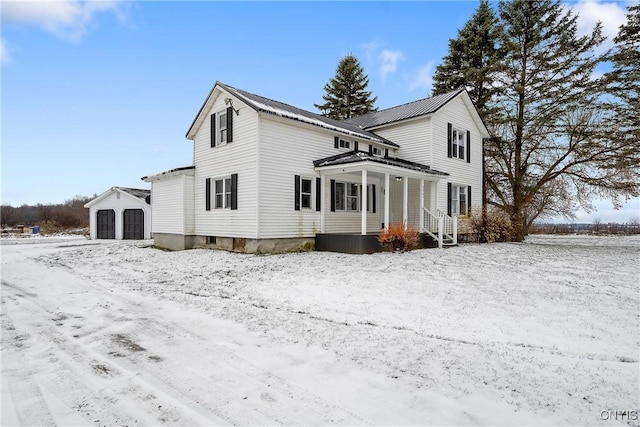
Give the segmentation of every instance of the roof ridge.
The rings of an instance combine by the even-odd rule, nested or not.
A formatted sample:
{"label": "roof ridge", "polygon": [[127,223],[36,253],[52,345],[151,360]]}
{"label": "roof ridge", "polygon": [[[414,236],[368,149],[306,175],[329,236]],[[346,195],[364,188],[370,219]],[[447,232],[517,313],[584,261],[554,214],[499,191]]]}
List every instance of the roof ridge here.
{"label": "roof ridge", "polygon": [[462,87],[455,90],[444,93],[423,98],[413,101],[408,102],[391,107],[386,108],[382,110],[378,110],[361,116],[365,116],[369,114],[373,114],[382,112],[409,105],[421,102],[439,97],[443,97],[447,95],[457,94],[465,88]]}
{"label": "roof ridge", "polygon": [[288,107],[300,110],[323,117],[322,115],[314,112],[310,111],[304,109],[291,104],[286,103],[281,101],[266,97],[265,96],[250,92],[243,89],[240,89],[233,86],[227,85],[221,82],[220,83],[228,88],[232,89],[242,94],[246,94],[267,100],[276,103],[288,106]]}

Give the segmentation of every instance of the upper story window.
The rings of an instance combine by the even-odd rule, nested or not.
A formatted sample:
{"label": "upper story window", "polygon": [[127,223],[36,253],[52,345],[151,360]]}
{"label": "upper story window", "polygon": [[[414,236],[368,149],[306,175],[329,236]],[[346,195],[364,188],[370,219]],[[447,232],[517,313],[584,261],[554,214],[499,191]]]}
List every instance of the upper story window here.
{"label": "upper story window", "polygon": [[379,147],[373,146],[371,148],[371,154],[375,156],[383,156],[383,149]]}
{"label": "upper story window", "polygon": [[356,141],[346,140],[342,139],[337,136],[335,137],[334,138],[334,148],[338,149],[357,150],[358,148],[358,144]]}
{"label": "upper story window", "polygon": [[214,147],[232,142],[233,138],[233,109],[230,107],[210,115],[210,138],[211,147]]}
{"label": "upper story window", "polygon": [[452,156],[457,158],[464,159],[465,157],[465,132],[461,130],[457,129],[452,129]]}
{"label": "upper story window", "polygon": [[470,131],[466,131],[458,128],[454,128],[452,124],[448,122],[448,141],[447,154],[449,158],[455,158],[465,160],[470,164]]}
{"label": "upper story window", "polygon": [[227,115],[226,111],[218,114],[218,142],[219,144],[226,143],[227,141]]}

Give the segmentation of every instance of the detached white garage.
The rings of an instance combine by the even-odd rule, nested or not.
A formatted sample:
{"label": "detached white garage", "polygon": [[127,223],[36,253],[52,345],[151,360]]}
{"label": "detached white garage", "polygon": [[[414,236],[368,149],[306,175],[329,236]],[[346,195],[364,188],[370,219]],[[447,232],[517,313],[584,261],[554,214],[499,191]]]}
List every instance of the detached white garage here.
{"label": "detached white garage", "polygon": [[132,239],[139,240],[151,238],[151,209],[150,200],[151,194],[150,190],[119,187],[113,187],[86,204],[84,208],[89,208],[90,239]]}

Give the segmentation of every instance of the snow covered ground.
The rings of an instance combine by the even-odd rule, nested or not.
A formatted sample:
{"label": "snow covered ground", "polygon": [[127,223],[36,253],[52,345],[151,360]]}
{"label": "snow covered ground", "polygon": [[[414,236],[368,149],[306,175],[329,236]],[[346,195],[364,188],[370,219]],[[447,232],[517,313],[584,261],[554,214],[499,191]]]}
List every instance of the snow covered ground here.
{"label": "snow covered ground", "polygon": [[[349,255],[319,252],[264,256],[246,255],[207,250],[167,252],[150,247],[152,242],[96,241],[74,238],[2,239],[2,347],[2,425],[409,425],[639,425],[640,407],[640,237],[533,236],[524,244],[463,245],[445,250],[420,250],[404,254]],[[624,417],[614,411],[634,411]]]}

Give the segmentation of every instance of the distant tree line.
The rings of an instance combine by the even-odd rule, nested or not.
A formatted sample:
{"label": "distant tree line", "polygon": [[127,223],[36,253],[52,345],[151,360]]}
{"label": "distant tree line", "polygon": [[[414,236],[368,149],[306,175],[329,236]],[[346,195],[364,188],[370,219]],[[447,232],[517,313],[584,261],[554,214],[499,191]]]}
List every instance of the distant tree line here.
{"label": "distant tree line", "polygon": [[73,198],[59,204],[42,204],[30,205],[24,204],[19,207],[14,207],[10,205],[0,205],[0,222],[3,229],[9,227],[14,227],[18,225],[31,226],[37,225],[44,229],[54,230],[58,229],[85,228],[89,226],[89,217],[88,210],[83,205],[97,196],[90,197],[78,195]]}
{"label": "distant tree line", "polygon": [[579,223],[537,223],[532,226],[531,232],[535,234],[574,234],[617,235],[624,234],[622,235],[640,234],[640,219],[636,218],[624,223],[617,223],[613,222],[605,223],[600,220],[596,219],[591,224]]}

